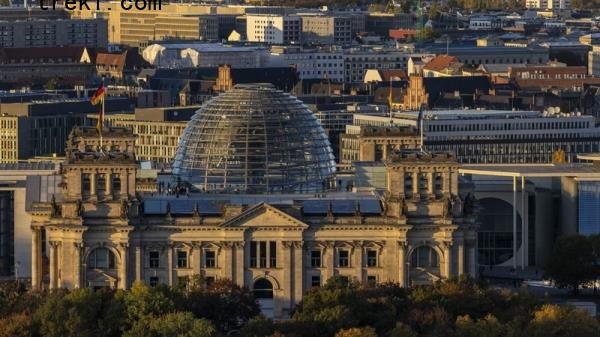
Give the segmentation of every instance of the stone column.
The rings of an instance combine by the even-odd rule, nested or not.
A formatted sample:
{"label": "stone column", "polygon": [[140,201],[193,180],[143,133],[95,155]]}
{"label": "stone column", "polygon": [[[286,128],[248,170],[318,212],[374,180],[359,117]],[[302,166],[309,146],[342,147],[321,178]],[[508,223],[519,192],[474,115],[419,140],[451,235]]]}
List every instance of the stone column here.
{"label": "stone column", "polygon": [[294,298],[293,284],[295,271],[294,264],[294,253],[292,249],[293,243],[292,241],[281,241],[281,255],[283,259],[282,265],[287,267],[284,269],[282,286],[284,294],[283,299],[282,307],[289,310],[292,306]]}
{"label": "stone column", "polygon": [[235,243],[235,282],[241,287],[245,286],[244,281],[245,263],[244,265],[245,257],[244,251],[245,247],[245,241],[240,241]]}
{"label": "stone column", "polygon": [[476,241],[474,240],[469,242],[468,241],[468,245],[467,252],[468,250],[469,268],[469,273],[471,277],[476,278],[478,273],[477,267],[476,254]]}
{"label": "stone column", "polygon": [[418,197],[419,185],[419,172],[415,171],[412,176],[412,184],[413,196],[414,198]]}
{"label": "stone column", "polygon": [[428,182],[427,188],[429,198],[434,196],[434,173],[432,172],[428,172],[427,175],[427,180],[428,178],[427,184]]}
{"label": "stone column", "polygon": [[398,267],[399,271],[398,276],[398,282],[400,286],[405,287],[407,286],[406,281],[406,272],[407,274],[406,265],[406,242],[404,241],[399,241],[398,243],[399,247],[398,254]]}
{"label": "stone column", "polygon": [[105,199],[112,199],[112,176],[110,172],[107,172],[105,175]]}
{"label": "stone column", "polygon": [[450,193],[453,194],[458,194],[458,172],[453,173],[451,172],[449,173],[450,181]]}
{"label": "stone column", "polygon": [[330,278],[334,276],[335,258],[335,244],[333,241],[325,242],[325,247],[323,255],[323,259],[322,263],[325,268],[324,273],[324,282]]}
{"label": "stone column", "polygon": [[[195,241],[192,245],[192,251],[191,249],[192,254],[191,259],[193,274],[196,275],[200,275],[200,273],[202,262],[202,258],[203,252],[201,246],[202,245]],[[218,268],[221,265],[217,265]]]}
{"label": "stone column", "polygon": [[57,242],[53,241],[49,242],[50,251],[49,264],[49,288],[52,289],[56,289],[57,283],[57,251],[56,253],[57,247]]}
{"label": "stone column", "polygon": [[73,258],[73,287],[76,288],[80,288],[81,286],[81,251],[84,245],[80,242],[75,242],[73,246],[74,251]]}
{"label": "stone column", "polygon": [[233,281],[233,243],[229,241],[222,241],[221,244],[221,250],[223,251],[222,260],[221,258],[222,264],[220,265],[220,269],[222,272],[223,277]]}
{"label": "stone column", "polygon": [[143,250],[140,242],[139,241],[135,248],[135,280],[138,281],[142,281],[143,279],[142,270],[143,272]]}
{"label": "stone column", "polygon": [[169,286],[173,286],[173,247],[174,246],[170,245],[167,248],[167,278],[168,284]]}
{"label": "stone column", "polygon": [[120,261],[118,273],[119,277],[118,285],[119,289],[127,289],[128,285],[127,269],[128,251],[128,243],[121,243],[119,246],[119,253],[121,258]]}
{"label": "stone column", "polygon": [[363,281],[364,253],[363,248],[363,242],[361,241],[354,241],[354,245],[353,249],[355,265],[350,266],[354,268],[356,274],[355,275],[356,278],[358,282],[362,283]]}
{"label": "stone column", "polygon": [[127,172],[128,171],[124,170],[119,174],[120,182],[120,193],[122,197],[123,197],[127,196],[128,192],[128,179]]}
{"label": "stone column", "polygon": [[94,199],[94,198],[98,197],[96,195],[96,174],[97,173],[93,172],[89,174],[90,184],[90,198]]}
{"label": "stone column", "polygon": [[448,171],[444,171],[442,174],[442,194],[449,194],[450,192],[450,174]]}
{"label": "stone column", "polygon": [[451,243],[449,242],[445,242],[441,245],[443,246],[444,260],[445,261],[444,266],[444,277],[449,278],[451,275],[451,266],[452,262],[451,249]]}
{"label": "stone column", "polygon": [[[303,292],[303,275],[303,266],[304,262],[303,249],[303,241],[295,241],[293,244],[293,254],[292,258],[294,259],[294,274],[292,278],[293,290],[292,304],[294,305],[300,302]],[[289,308],[292,309],[292,307]]]}
{"label": "stone column", "polygon": [[465,273],[464,266],[464,242],[459,240],[457,249],[458,259],[458,270],[457,272],[458,276],[459,276]]}
{"label": "stone column", "polygon": [[37,227],[32,227],[32,268],[31,272],[32,278],[32,289],[36,290],[40,290],[42,278],[41,277],[42,264],[41,247],[41,229]]}

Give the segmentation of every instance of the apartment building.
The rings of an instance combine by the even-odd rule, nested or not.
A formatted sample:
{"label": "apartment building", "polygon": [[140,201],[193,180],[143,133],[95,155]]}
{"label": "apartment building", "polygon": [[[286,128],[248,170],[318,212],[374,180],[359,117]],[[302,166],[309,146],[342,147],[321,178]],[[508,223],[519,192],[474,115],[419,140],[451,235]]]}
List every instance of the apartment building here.
{"label": "apartment building", "polygon": [[247,40],[250,42],[258,42],[270,44],[297,44],[302,42],[302,17],[294,14],[251,14],[246,16],[246,28]]}
{"label": "apartment building", "polygon": [[30,20],[26,19],[14,21],[6,21],[0,11],[0,48],[4,47],[17,48],[46,47],[71,46],[79,46],[95,48],[106,48],[108,44],[108,28],[107,21],[102,19],[89,19],[89,20],[77,19]]}
{"label": "apartment building", "polygon": [[302,33],[303,41],[310,44],[324,44],[351,45],[353,38],[353,28],[351,16],[335,15],[311,14],[305,14],[299,13],[302,18]]}

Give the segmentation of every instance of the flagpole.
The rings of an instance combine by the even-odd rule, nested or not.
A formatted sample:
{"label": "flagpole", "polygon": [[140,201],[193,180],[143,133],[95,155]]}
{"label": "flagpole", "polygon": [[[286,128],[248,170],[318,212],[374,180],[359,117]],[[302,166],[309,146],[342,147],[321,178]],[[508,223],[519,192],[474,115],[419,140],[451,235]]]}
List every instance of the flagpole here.
{"label": "flagpole", "polygon": [[100,139],[100,152],[103,152],[103,134],[102,136],[103,130],[103,121],[105,113],[105,96],[102,96],[102,109],[101,116],[99,116],[100,128],[99,127]]}

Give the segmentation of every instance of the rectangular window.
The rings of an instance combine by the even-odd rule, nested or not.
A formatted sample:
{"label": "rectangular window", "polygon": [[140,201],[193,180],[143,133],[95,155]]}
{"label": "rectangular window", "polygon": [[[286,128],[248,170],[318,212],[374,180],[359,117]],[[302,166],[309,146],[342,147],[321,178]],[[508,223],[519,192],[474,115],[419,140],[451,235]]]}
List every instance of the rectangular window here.
{"label": "rectangular window", "polygon": [[208,268],[215,268],[216,266],[216,254],[214,250],[206,250],[205,253],[205,267]]}
{"label": "rectangular window", "polygon": [[151,277],[150,278],[150,285],[151,287],[155,287],[157,286],[159,282],[159,278],[155,276]]}
{"label": "rectangular window", "polygon": [[348,267],[349,265],[349,252],[346,250],[341,250],[339,251],[338,252],[338,267]]}
{"label": "rectangular window", "polygon": [[321,284],[321,279],[319,275],[313,275],[311,278],[311,287],[319,287]]}
{"label": "rectangular window", "polygon": [[185,251],[177,251],[177,267],[180,268],[186,268],[188,267],[187,252]]}
{"label": "rectangular window", "polygon": [[368,275],[367,278],[367,284],[371,287],[372,287],[376,286],[377,282],[377,280],[376,276],[372,275]]}
{"label": "rectangular window", "polygon": [[270,241],[269,244],[269,267],[272,268],[276,268],[277,264],[276,259],[276,250],[277,252],[276,242],[274,241]]}
{"label": "rectangular window", "polygon": [[370,267],[376,267],[377,265],[377,251],[372,249],[368,249],[370,250],[367,250],[367,266]]}
{"label": "rectangular window", "polygon": [[260,243],[259,241],[259,267],[262,268],[266,268],[267,266],[267,244],[265,241],[261,241]]}
{"label": "rectangular window", "polygon": [[150,251],[149,254],[149,267],[152,268],[159,268],[159,252],[157,251]]}
{"label": "rectangular window", "polygon": [[312,250],[311,253],[311,266],[314,267],[321,267],[321,251],[319,250]]}
{"label": "rectangular window", "polygon": [[252,268],[256,268],[257,266],[257,246],[258,246],[257,242],[251,242],[250,253],[250,267]]}

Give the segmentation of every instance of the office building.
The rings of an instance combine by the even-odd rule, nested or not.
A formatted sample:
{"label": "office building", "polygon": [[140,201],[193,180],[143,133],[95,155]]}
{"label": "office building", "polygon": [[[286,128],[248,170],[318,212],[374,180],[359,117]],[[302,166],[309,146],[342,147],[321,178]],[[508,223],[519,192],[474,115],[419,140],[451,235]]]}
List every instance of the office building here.
{"label": "office building", "polygon": [[[74,126],[84,126],[87,113],[98,111],[99,106],[92,106],[88,99],[63,100],[39,101],[20,103],[0,103],[0,110],[2,114],[0,118],[0,134],[2,135],[0,151],[0,163],[12,163],[38,156],[46,156],[61,155],[65,153],[65,142],[69,133]],[[129,111],[133,109],[127,98],[111,98],[106,99],[106,111],[110,113],[114,111]]]}
{"label": "office building", "polygon": [[246,29],[247,41],[252,42],[257,42],[269,44],[298,44],[302,42],[302,17],[294,14],[246,14]]}
{"label": "office building", "polygon": [[[600,128],[596,126],[595,117],[587,115],[560,113],[558,108],[552,108],[552,112],[524,111],[463,110],[428,110],[424,112],[423,128],[425,148],[432,151],[453,151],[460,163],[494,164],[541,163],[563,162],[572,163],[578,161],[577,154],[600,152]],[[355,115],[353,125],[347,127],[348,133],[359,134],[362,127],[390,125],[390,117],[385,117]],[[417,127],[418,110],[408,112],[396,112],[391,120],[394,125],[403,125]]]}
{"label": "office building", "polygon": [[102,19],[91,19],[87,20],[77,19],[31,20],[5,21],[0,12],[0,48],[19,48],[42,47],[58,47],[75,46],[93,48],[106,48],[108,44],[108,29],[107,22]]}
{"label": "office building", "polygon": [[302,37],[304,42],[311,44],[319,44],[347,46],[351,44],[354,38],[352,20],[351,16],[315,14],[309,14],[299,13],[302,19]]}

